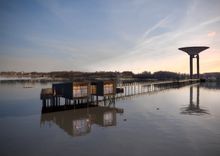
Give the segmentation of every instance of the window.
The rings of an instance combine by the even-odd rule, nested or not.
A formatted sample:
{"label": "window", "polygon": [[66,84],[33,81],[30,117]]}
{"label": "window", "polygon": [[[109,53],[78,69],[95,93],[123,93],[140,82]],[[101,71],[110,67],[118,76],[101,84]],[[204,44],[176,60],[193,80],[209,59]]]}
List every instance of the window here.
{"label": "window", "polygon": [[73,97],[84,97],[88,95],[88,86],[86,85],[79,85],[77,86],[73,86]]}
{"label": "window", "polygon": [[113,84],[104,84],[104,94],[112,94],[113,92]]}
{"label": "window", "polygon": [[91,85],[91,94],[96,94],[96,85]]}

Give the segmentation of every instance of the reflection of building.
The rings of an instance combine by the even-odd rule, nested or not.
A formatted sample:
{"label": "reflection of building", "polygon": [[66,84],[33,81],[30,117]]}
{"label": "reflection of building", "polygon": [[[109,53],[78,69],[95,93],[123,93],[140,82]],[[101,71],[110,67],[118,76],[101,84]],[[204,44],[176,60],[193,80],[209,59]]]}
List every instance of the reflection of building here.
{"label": "reflection of building", "polygon": [[73,132],[72,134],[77,136],[85,134],[90,132],[91,128],[91,120],[90,122],[89,118],[84,118],[86,119],[73,120],[72,125],[72,129],[73,127],[72,132]]}
{"label": "reflection of building", "polygon": [[200,108],[200,87],[198,84],[196,87],[197,94],[196,95],[196,102],[193,101],[193,86],[190,86],[190,98],[189,105],[186,107],[182,108],[182,112],[181,112],[182,114],[197,115],[208,114],[207,110],[205,109]]}
{"label": "reflection of building", "polygon": [[204,83],[201,83],[200,85],[202,88],[209,89],[219,90],[220,88],[220,82],[208,82]]}
{"label": "reflection of building", "polygon": [[42,114],[41,117],[41,125],[49,124],[54,123],[61,128],[70,135],[73,136],[79,136],[84,135],[90,132],[91,130],[91,124],[95,124],[106,127],[107,126],[115,126],[116,124],[116,113],[123,113],[123,109],[114,108],[106,107],[91,107],[89,108],[77,109],[66,111]]}

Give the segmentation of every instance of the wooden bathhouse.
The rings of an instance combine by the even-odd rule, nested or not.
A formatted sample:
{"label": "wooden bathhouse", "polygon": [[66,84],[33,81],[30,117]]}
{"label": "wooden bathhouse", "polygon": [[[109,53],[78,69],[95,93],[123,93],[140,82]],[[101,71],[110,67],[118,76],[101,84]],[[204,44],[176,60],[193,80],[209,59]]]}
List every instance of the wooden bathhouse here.
{"label": "wooden bathhouse", "polygon": [[77,105],[77,107],[85,105],[98,105],[99,101],[104,101],[105,106],[109,100],[109,104],[115,102],[116,89],[116,85],[115,81],[109,80],[94,80],[96,81],[92,81],[70,82],[56,83],[52,84],[52,88],[42,89],[41,97],[45,97],[46,98],[41,98],[43,103],[43,107],[59,106],[62,102],[61,98],[64,98],[65,102],[64,101],[64,105]]}
{"label": "wooden bathhouse", "polygon": [[69,99],[76,99],[85,98],[89,98],[91,94],[90,93],[90,83],[88,82],[65,82],[67,83],[62,83],[54,84],[52,85],[53,95],[56,96],[57,96]]}

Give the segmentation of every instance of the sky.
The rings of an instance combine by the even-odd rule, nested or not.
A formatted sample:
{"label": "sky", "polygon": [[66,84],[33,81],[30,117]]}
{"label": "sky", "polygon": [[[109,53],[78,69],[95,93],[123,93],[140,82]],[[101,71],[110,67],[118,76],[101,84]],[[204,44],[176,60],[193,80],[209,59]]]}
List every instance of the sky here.
{"label": "sky", "polygon": [[200,70],[202,73],[207,72],[220,72],[220,0],[0,0],[0,71],[40,71],[44,72],[65,70],[66,71],[84,71],[88,72],[101,71],[132,71],[136,73],[147,71],[155,72],[160,70],[187,73],[189,72],[189,58],[187,54],[178,50],[179,47],[192,46],[209,46],[210,48],[200,54]]}

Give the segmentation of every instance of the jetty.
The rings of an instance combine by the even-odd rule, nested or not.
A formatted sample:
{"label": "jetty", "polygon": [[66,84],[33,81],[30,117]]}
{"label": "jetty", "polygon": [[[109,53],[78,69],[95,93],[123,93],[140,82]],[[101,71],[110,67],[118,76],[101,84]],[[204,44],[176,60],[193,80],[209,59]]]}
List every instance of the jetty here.
{"label": "jetty", "polygon": [[135,96],[145,94],[151,94],[159,92],[168,89],[173,88],[177,88],[188,85],[200,82],[200,79],[187,79],[183,80],[172,80],[166,81],[144,82],[117,82],[113,80],[96,80],[92,81],[72,82],[56,83],[52,84],[52,88],[46,88],[42,89],[40,97],[42,101],[42,113],[47,112],[64,110],[78,108],[93,106],[99,106],[97,105],[107,106],[114,105],[116,100],[123,99],[127,97]]}

